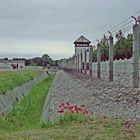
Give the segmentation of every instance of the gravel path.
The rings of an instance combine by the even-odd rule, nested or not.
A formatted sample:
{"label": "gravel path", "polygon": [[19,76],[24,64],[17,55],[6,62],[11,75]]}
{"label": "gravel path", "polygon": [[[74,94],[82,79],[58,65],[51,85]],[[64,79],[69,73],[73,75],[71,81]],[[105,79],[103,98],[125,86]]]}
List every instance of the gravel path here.
{"label": "gravel path", "polygon": [[66,73],[62,71],[58,71],[56,75],[50,90],[44,106],[43,112],[41,118],[42,121],[53,120],[60,115],[57,112],[58,108],[59,110],[58,103],[68,101],[72,104],[85,104],[89,110],[91,118],[99,117],[103,115],[107,115],[109,117],[119,117],[125,119],[131,119],[135,120],[140,121],[140,89],[134,89],[136,90],[126,87],[122,87],[118,88],[118,84],[116,81],[111,83],[108,83],[108,82],[101,79],[93,78],[92,79],[88,77],[83,75],[79,75],[75,73]]}

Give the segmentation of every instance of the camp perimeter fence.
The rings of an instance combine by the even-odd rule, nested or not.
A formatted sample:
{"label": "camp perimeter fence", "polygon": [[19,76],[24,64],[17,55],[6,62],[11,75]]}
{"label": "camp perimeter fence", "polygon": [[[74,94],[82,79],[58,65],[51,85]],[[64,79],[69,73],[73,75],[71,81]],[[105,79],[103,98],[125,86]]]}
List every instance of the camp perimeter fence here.
{"label": "camp perimeter fence", "polygon": [[[114,60],[113,63],[113,78],[114,80],[112,81],[117,81],[121,83],[119,84],[123,84],[127,87],[133,87],[132,80],[133,82],[133,58],[129,59],[119,60]],[[109,78],[109,61],[104,61],[102,62],[101,63],[101,78],[105,79],[107,82]],[[95,77],[97,74],[97,62],[93,62],[95,63],[92,63],[92,73]]]}
{"label": "camp perimeter fence", "polygon": [[[78,73],[86,75],[90,75],[92,79],[93,77],[105,79],[106,81],[111,82],[117,81],[118,85],[124,85],[125,87],[138,88],[140,87],[140,15],[140,11],[138,11],[130,17],[124,20],[120,23],[103,34],[98,38],[94,41],[96,41],[96,45],[89,45],[88,49],[86,51],[83,46],[79,46],[80,50],[76,45],[75,50],[79,50],[73,56],[73,57],[59,61],[59,66],[63,69],[69,70],[70,71],[74,71]],[[125,47],[130,46],[130,44],[125,43],[120,45],[116,44],[124,38],[126,34],[127,38],[130,33],[132,38],[131,43],[131,58],[130,56],[129,59],[124,58],[127,56],[119,57],[115,57],[114,49],[118,50],[117,51],[116,55],[119,51],[122,56],[124,50],[121,50],[121,47]],[[104,52],[108,54],[108,58],[105,59],[108,61],[103,61],[105,57],[105,55],[103,59],[102,51],[103,53],[104,46],[108,46],[108,52]],[[95,58],[93,61],[93,56],[96,57],[96,61]],[[123,58],[123,60],[120,59]]]}

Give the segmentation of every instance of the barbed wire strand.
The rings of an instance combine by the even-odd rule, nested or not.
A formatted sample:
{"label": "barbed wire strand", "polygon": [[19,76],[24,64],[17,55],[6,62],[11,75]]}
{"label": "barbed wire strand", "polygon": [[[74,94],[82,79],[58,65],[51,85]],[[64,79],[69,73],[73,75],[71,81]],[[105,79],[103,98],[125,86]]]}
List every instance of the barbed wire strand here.
{"label": "barbed wire strand", "polygon": [[[131,16],[127,18],[121,22],[110,29],[106,32],[104,33],[95,40],[94,39],[94,43],[96,40],[100,40],[108,31],[113,31],[114,33],[114,29],[115,31],[117,27],[118,31],[120,27],[121,28],[127,25],[128,23],[129,25],[132,21],[132,20],[131,17]],[[133,14],[131,15],[135,16],[140,13],[140,11],[138,11]],[[131,20],[131,21],[130,21],[126,23],[125,22],[129,20]],[[123,23],[124,25],[122,25]],[[124,23],[125,23],[126,24],[124,24]]]}

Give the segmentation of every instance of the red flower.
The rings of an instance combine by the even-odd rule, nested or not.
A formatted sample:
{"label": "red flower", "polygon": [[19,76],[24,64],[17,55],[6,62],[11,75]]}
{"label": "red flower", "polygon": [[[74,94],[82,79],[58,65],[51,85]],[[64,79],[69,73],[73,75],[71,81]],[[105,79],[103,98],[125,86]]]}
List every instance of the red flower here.
{"label": "red flower", "polygon": [[64,103],[64,102],[61,102],[58,104],[61,109],[62,106],[63,108],[65,104]]}
{"label": "red flower", "polygon": [[70,103],[68,102],[65,103],[67,104],[65,105],[70,106]]}
{"label": "red flower", "polygon": [[86,106],[82,104],[81,103],[80,107],[85,108]]}
{"label": "red flower", "polygon": [[80,107],[79,106],[78,110],[83,113],[83,109]]}
{"label": "red flower", "polygon": [[58,105],[60,109],[61,110],[57,110],[57,113],[62,113],[66,110],[71,111],[73,113],[79,113],[88,114],[88,110],[87,110],[85,105],[83,105],[83,104],[79,106],[77,105],[71,105],[69,102],[69,101],[65,102],[60,102]]}
{"label": "red flower", "polygon": [[60,109],[62,110],[57,110],[57,113],[61,113],[59,114],[64,113],[64,109]]}
{"label": "red flower", "polygon": [[73,112],[73,106],[68,105],[63,108],[66,109],[69,111]]}
{"label": "red flower", "polygon": [[108,116],[104,115],[100,118],[103,120],[107,120],[108,118]]}
{"label": "red flower", "polygon": [[88,110],[85,108],[84,107],[83,112],[84,114],[88,114]]}
{"label": "red flower", "polygon": [[78,106],[76,104],[73,109],[74,109],[74,112],[78,113]]}

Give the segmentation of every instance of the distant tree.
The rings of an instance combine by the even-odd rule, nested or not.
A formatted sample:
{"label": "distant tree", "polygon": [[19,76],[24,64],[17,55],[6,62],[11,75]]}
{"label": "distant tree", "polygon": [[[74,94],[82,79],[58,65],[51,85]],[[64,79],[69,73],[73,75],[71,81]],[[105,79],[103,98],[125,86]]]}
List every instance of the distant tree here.
{"label": "distant tree", "polygon": [[105,61],[109,59],[109,51],[108,40],[105,35],[104,36],[100,43],[101,47],[101,61]]}
{"label": "distant tree", "polygon": [[31,63],[30,59],[26,59],[25,62],[25,66],[29,66]]}
{"label": "distant tree", "polygon": [[[128,34],[126,38],[124,35],[123,35],[121,30],[116,34],[116,38],[117,40],[113,47],[114,60],[125,59],[125,58],[130,59],[132,57],[133,39],[133,34]],[[103,40],[102,38],[100,45],[101,43],[101,61],[104,61],[109,59],[109,49],[108,42],[105,36],[104,35]],[[97,60],[97,50],[94,50],[93,53],[93,62],[96,62]]]}
{"label": "distant tree", "polygon": [[8,58],[3,58],[3,60],[8,60]]}
{"label": "distant tree", "polygon": [[39,66],[47,66],[48,64],[51,65],[53,61],[52,60],[49,55],[45,54],[40,58],[41,57],[37,57],[30,59],[26,59],[25,62],[26,65]]}
{"label": "distant tree", "polygon": [[58,66],[58,60],[55,61],[55,66]]}
{"label": "distant tree", "polygon": [[97,49],[94,49],[93,51],[93,55],[92,60],[93,62],[97,62]]}
{"label": "distant tree", "polygon": [[114,46],[114,59],[118,59],[116,60],[122,59],[126,59],[124,58],[130,59],[132,57],[132,53],[133,39],[133,35],[132,34],[128,34],[126,39],[125,37],[121,35],[121,37],[119,37],[119,38],[116,42]]}
{"label": "distant tree", "polygon": [[117,40],[121,40],[123,37],[123,35],[122,30],[119,30],[116,34],[116,38]]}
{"label": "distant tree", "polygon": [[0,58],[0,60],[10,60],[7,58]]}
{"label": "distant tree", "polygon": [[126,58],[129,59],[132,57],[133,43],[133,34],[128,34],[126,40],[125,46],[126,50]]}
{"label": "distant tree", "polygon": [[23,61],[27,59],[23,58],[13,58],[12,60],[19,61]]}
{"label": "distant tree", "polygon": [[43,63],[44,66],[48,66],[46,65],[49,64],[51,65],[52,64],[52,60],[49,55],[45,54],[44,54],[41,59]]}

